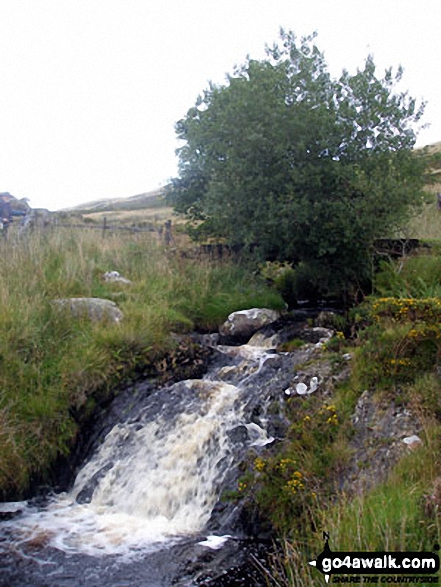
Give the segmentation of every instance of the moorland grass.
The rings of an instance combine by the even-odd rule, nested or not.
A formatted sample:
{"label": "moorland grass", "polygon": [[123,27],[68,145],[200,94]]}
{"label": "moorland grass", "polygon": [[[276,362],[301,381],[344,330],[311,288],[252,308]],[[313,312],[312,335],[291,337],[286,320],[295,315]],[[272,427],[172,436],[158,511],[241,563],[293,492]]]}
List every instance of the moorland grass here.
{"label": "moorland grass", "polygon": [[[309,406],[300,402],[290,415],[291,427],[289,436],[267,463],[261,459],[254,462],[255,478],[247,479],[248,487],[256,488],[264,480],[263,490],[256,498],[279,531],[282,545],[266,570],[269,585],[284,587],[311,587],[322,580],[318,571],[308,565],[323,549],[323,532],[330,534],[330,546],[333,551],[362,552],[391,551],[432,551],[435,545],[441,543],[441,394],[440,363],[441,351],[439,250],[384,265],[376,280],[378,295],[372,296],[351,312],[353,338],[350,342],[335,337],[327,347],[335,355],[351,352],[351,378],[337,387],[327,405],[323,405],[319,397],[309,398]],[[407,452],[389,472],[387,479],[366,492],[355,494],[348,485],[343,493],[339,488],[345,476],[345,460],[355,465],[349,442],[354,431],[351,420],[357,400],[365,389],[375,401],[390,401],[417,416],[422,429],[416,431],[423,441],[419,446]]]}
{"label": "moorland grass", "polygon": [[[149,366],[154,370],[155,363],[177,346],[171,332],[186,332],[194,328],[215,329],[232,311],[258,305],[282,308],[282,298],[243,269],[225,262],[217,264],[199,260],[183,259],[160,246],[145,233],[136,236],[124,234],[102,236],[98,231],[73,231],[61,228],[30,235],[25,239],[0,242],[0,495],[18,495],[27,489],[33,476],[43,476],[59,455],[69,454],[78,431],[76,414],[93,406],[95,393],[109,393],[122,378],[129,377],[134,370]],[[68,311],[53,304],[54,300],[69,297],[102,297],[115,301],[125,316],[120,323],[92,322],[85,317],[73,318]],[[103,281],[103,273],[114,269],[130,280],[131,284],[111,284]]]}

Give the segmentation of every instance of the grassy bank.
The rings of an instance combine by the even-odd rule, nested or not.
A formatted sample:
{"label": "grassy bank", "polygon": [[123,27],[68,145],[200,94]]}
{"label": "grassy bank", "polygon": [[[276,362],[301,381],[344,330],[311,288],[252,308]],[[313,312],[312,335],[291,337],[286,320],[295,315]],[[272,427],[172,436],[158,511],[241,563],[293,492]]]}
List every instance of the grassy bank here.
{"label": "grassy bank", "polygon": [[[385,265],[376,280],[377,292],[348,315],[345,328],[327,346],[320,360],[330,362],[336,376],[344,366],[347,353],[352,356],[349,378],[333,382],[327,391],[307,398],[292,397],[286,403],[285,412],[291,423],[285,440],[267,453],[253,459],[239,489],[268,516],[281,539],[283,552],[277,554],[267,571],[269,584],[284,587],[317,585],[322,580],[318,571],[308,565],[323,549],[323,531],[329,533],[332,551],[432,551],[435,545],[441,543],[441,300],[441,256],[436,248],[429,252]],[[377,414],[357,427],[352,417],[357,404]],[[402,441],[402,437],[417,432],[422,442],[409,450]],[[390,432],[381,433],[382,417],[391,407]],[[395,425],[395,417],[404,418],[411,413],[410,424]],[[370,482],[363,492],[356,482],[362,476]],[[388,452],[382,449],[393,446],[396,452]]]}
{"label": "grassy bank", "polygon": [[[176,344],[170,332],[184,333],[193,329],[214,329],[234,310],[254,306],[281,307],[281,298],[240,267],[224,263],[218,264],[183,259],[162,248],[147,235],[106,235],[105,240],[96,232],[59,230],[34,234],[25,239],[0,243],[0,495],[17,494],[27,489],[33,474],[43,475],[59,455],[69,453],[78,433],[77,414],[85,410],[93,410],[97,392],[103,397],[123,379],[137,370],[152,372],[161,370],[166,354],[173,354]],[[86,318],[73,318],[68,311],[53,304],[53,300],[68,297],[101,297],[115,301],[125,316],[121,323],[92,322]],[[103,281],[103,273],[114,269],[130,280],[132,284],[110,284]]]}

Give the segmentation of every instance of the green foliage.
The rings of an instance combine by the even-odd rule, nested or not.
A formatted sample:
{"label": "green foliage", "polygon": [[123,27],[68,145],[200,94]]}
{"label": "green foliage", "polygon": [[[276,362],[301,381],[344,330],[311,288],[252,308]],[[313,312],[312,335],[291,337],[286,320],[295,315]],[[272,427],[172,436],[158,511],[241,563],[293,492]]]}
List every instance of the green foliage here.
{"label": "green foliage", "polygon": [[374,284],[376,293],[384,297],[422,298],[435,297],[441,297],[441,258],[439,253],[406,257],[398,262],[385,262],[381,263],[380,268],[375,277]]}
{"label": "green foliage", "polygon": [[404,390],[406,394],[409,398],[409,402],[417,406],[423,416],[427,419],[433,419],[441,423],[441,382],[438,373],[430,372],[432,373],[424,373],[416,379],[415,383]]}
{"label": "green foliage", "polygon": [[275,261],[273,262],[267,261],[266,263],[260,265],[260,274],[270,283],[271,283],[280,294],[289,307],[293,307],[302,296],[299,290],[299,269],[294,270],[291,264],[286,262]]}
{"label": "green foliage", "polygon": [[232,244],[258,244],[262,257],[302,264],[297,282],[291,289],[312,288],[320,293],[350,293],[371,278],[371,247],[376,237],[388,235],[405,221],[422,198],[424,156],[413,152],[416,135],[414,129],[424,111],[406,93],[395,94],[395,86],[403,73],[389,70],[379,79],[372,57],[368,57],[363,68],[353,75],[344,72],[339,79],[332,79],[327,70],[323,56],[314,44],[314,37],[297,41],[293,34],[282,32],[280,42],[268,50],[267,59],[260,61],[249,59],[231,75],[224,86],[211,85],[176,126],[178,137],[185,143],[179,150],[179,177],[173,181],[169,196],[177,210],[200,222],[198,231],[225,238]]}
{"label": "green foliage", "polygon": [[[426,256],[400,260],[399,264],[386,264],[380,275],[385,297],[370,299],[350,312],[350,318],[358,336],[354,341],[351,381],[343,387],[339,387],[333,401],[340,425],[334,437],[319,436],[326,429],[321,422],[318,436],[312,431],[310,439],[304,429],[304,412],[300,410],[293,428],[297,433],[289,439],[294,442],[294,451],[284,446],[285,453],[297,458],[296,467],[301,471],[317,471],[316,505],[305,499],[303,510],[298,495],[296,504],[302,511],[283,527],[286,537],[283,554],[275,557],[268,573],[278,585],[285,587],[315,585],[318,576],[311,573],[308,564],[322,549],[322,530],[330,532],[332,549],[336,551],[412,551],[431,550],[441,539],[441,427],[441,383],[439,373],[439,359],[441,336],[441,300],[437,297],[410,297],[418,292],[431,292],[438,279],[438,261]],[[368,387],[378,397],[393,399],[395,405],[403,405],[417,417],[423,429],[417,432],[423,441],[419,447],[406,453],[389,473],[386,481],[361,494],[338,494],[330,482],[337,471],[337,478],[345,478],[345,462],[339,472],[340,461],[336,457],[349,450],[342,434],[351,435],[350,419],[361,391]],[[268,507],[276,512],[276,519],[283,519],[283,510],[277,507],[277,490],[267,497]],[[344,351],[341,345],[348,343],[341,334],[326,345],[328,350]],[[330,451],[331,469],[320,465],[320,459]],[[296,414],[299,404],[294,397],[290,402]],[[265,482],[275,488],[278,480],[270,479]],[[370,440],[369,431],[364,431],[366,442]],[[308,496],[306,489],[301,497]]]}
{"label": "green foliage", "polygon": [[[268,307],[280,310],[284,309],[284,303],[279,293],[268,285],[264,280],[252,275],[246,267],[238,264],[223,263],[215,264],[198,262],[187,263],[185,270],[185,275],[181,273],[179,281],[176,285],[176,294],[180,295],[176,302],[176,307],[186,316],[192,320],[196,328],[203,330],[209,330],[215,328],[226,319],[231,312],[253,307]],[[176,266],[176,272],[180,268]],[[198,284],[197,288],[192,286]]]}
{"label": "green foliage", "polygon": [[365,304],[368,311],[370,325],[359,334],[362,344],[355,354],[354,371],[354,378],[359,386],[393,388],[403,383],[410,383],[426,372],[432,371],[437,365],[441,350],[441,301],[436,298],[419,299],[397,298],[381,298]]}
{"label": "green foliage", "polygon": [[304,340],[299,339],[295,338],[295,339],[290,340],[283,343],[279,345],[278,350],[278,351],[287,352],[292,352],[297,349],[300,348],[306,344]]}
{"label": "green foliage", "polygon": [[425,446],[406,455],[393,470],[388,480],[367,493],[353,496],[339,496],[338,500],[334,499],[327,508],[315,509],[314,528],[283,542],[284,552],[274,556],[268,573],[280,587],[311,587],[317,584],[317,571],[312,572],[309,564],[323,548],[322,531],[328,532],[331,537],[330,545],[333,551],[360,551],[364,552],[395,551],[432,551],[433,545],[441,542],[441,518],[440,513],[441,499],[440,438],[439,429],[428,426],[425,436]]}
{"label": "green foliage", "polygon": [[332,536],[332,546],[334,550],[371,551],[410,551],[431,550],[434,543],[439,542],[441,535],[441,519],[439,513],[441,495],[434,495],[435,501],[431,498],[434,488],[434,481],[440,474],[440,440],[439,429],[428,428],[425,440],[425,446],[403,458],[392,472],[390,478],[366,495],[357,497],[351,502],[344,500],[324,515],[323,525]]}
{"label": "green foliage", "polygon": [[239,481],[238,494],[251,495],[263,513],[268,517],[275,528],[283,535],[299,536],[310,529],[316,510],[330,492],[335,489],[335,476],[346,457],[344,437],[346,433],[342,424],[346,424],[347,414],[334,404],[324,404],[319,398],[311,397],[306,400],[293,397],[289,402],[290,419],[292,423],[287,438],[279,450],[253,458],[249,472]]}
{"label": "green foliage", "polygon": [[[76,437],[80,415],[90,413],[96,404],[110,397],[119,381],[140,373],[163,375],[167,371],[184,374],[200,361],[197,350],[176,341],[171,332],[185,333],[194,328],[216,328],[231,311],[261,304],[280,308],[284,303],[278,294],[243,268],[234,268],[227,264],[205,264],[171,255],[144,235],[110,235],[104,239],[97,233],[54,231],[30,236],[25,241],[0,243],[0,401],[0,495],[8,491],[20,492],[26,489],[32,476],[45,474],[58,456],[69,452]],[[125,316],[119,324],[92,322],[85,317],[73,318],[70,312],[53,304],[53,300],[72,296],[109,298],[115,300]],[[108,270],[117,270],[131,280],[131,284],[106,283],[102,276]]]}

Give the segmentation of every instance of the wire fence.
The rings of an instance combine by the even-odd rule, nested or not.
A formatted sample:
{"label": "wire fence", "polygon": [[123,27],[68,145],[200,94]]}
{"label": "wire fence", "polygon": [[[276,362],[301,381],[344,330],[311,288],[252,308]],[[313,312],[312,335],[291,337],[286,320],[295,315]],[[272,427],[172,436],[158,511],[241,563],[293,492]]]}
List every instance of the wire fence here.
{"label": "wire fence", "polygon": [[28,214],[24,215],[19,222],[5,223],[1,223],[0,230],[1,235],[0,240],[19,239],[35,231],[40,231],[44,232],[60,228],[74,230],[99,231],[104,239],[109,232],[121,232],[135,235],[136,234],[150,235],[152,239],[162,242],[166,245],[171,245],[174,241],[174,236],[172,230],[172,224],[171,220],[167,220],[163,224],[153,223],[141,225],[132,225],[116,224],[108,221],[107,217],[104,216],[101,222],[82,222],[65,220],[55,215],[34,213],[33,211]]}
{"label": "wire fence", "polygon": [[55,221],[50,223],[50,226],[74,229],[85,229],[100,230],[105,237],[107,231],[122,231],[134,233],[143,233],[162,234],[164,231],[163,227],[156,227],[152,225],[146,226],[139,226],[135,225],[129,226],[125,225],[109,224],[104,216],[102,224],[94,223],[76,223]]}

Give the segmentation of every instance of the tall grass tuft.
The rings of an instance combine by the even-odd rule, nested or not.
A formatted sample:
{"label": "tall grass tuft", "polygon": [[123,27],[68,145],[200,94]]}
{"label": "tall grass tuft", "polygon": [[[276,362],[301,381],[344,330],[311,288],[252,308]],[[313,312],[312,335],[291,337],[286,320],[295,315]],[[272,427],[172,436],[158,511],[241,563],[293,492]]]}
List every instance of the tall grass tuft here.
{"label": "tall grass tuft", "polygon": [[265,572],[268,579],[268,585],[280,587],[312,587],[322,581],[319,572],[308,564],[323,550],[323,531],[330,535],[330,546],[333,551],[356,552],[405,552],[432,551],[435,544],[441,544],[441,436],[439,427],[432,421],[427,421],[424,437],[424,445],[405,456],[392,471],[388,479],[367,493],[353,496],[334,496],[330,506],[323,505],[316,510],[311,528],[297,539],[284,539]]}
{"label": "tall grass tuft", "polygon": [[[258,282],[243,268],[232,267],[226,263],[216,265],[183,259],[163,249],[145,233],[136,236],[124,234],[103,236],[97,232],[56,229],[51,232],[36,233],[23,240],[0,242],[0,494],[18,495],[27,488],[33,475],[42,475],[60,454],[68,454],[78,430],[77,419],[72,415],[92,405],[97,390],[111,390],[119,380],[138,366],[151,364],[175,345],[170,332],[185,332],[193,328],[214,329],[231,311],[258,304],[280,307],[283,303],[280,297]],[[125,315],[121,323],[93,322],[85,318],[73,318],[68,311],[53,304],[54,300],[68,297],[102,297],[115,301]],[[103,273],[114,269],[130,280],[131,284],[114,284],[103,281]]]}

